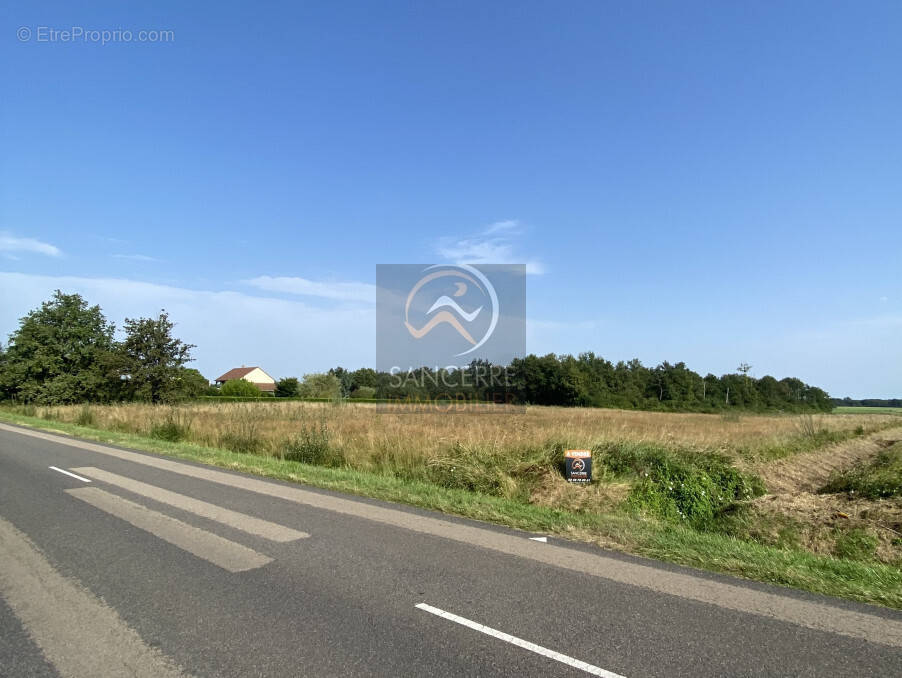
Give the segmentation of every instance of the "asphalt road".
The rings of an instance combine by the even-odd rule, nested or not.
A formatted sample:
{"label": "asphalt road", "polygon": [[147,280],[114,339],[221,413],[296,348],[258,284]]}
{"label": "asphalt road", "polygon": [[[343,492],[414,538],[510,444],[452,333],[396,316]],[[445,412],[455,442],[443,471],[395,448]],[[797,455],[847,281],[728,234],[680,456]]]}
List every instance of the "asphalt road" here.
{"label": "asphalt road", "polygon": [[461,676],[465,675],[608,676],[902,676],[902,613],[736,580],[551,539],[546,543],[530,540],[533,535],[390,504],[261,479],[150,455],[0,425],[0,676],[295,676],[308,675]]}

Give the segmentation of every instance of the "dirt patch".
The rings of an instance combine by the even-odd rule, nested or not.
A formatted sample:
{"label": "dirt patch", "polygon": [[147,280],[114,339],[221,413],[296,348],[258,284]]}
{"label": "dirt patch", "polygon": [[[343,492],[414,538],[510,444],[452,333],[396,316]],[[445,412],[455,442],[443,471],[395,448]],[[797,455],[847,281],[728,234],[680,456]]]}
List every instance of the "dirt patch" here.
{"label": "dirt patch", "polygon": [[803,493],[795,495],[768,495],[748,503],[748,510],[758,519],[754,521],[756,529],[764,533],[758,536],[771,543],[779,543],[785,536],[787,529],[791,530],[801,546],[813,552],[825,555],[837,555],[837,547],[847,535],[857,533],[868,535],[874,539],[874,557],[883,562],[897,564],[902,561],[902,499],[872,501],[868,500],[851,500],[840,494],[819,495]]}
{"label": "dirt patch", "polygon": [[752,470],[760,475],[771,494],[778,495],[787,493],[792,494],[802,492],[813,493],[825,485],[833,472],[845,469],[875,456],[882,450],[902,439],[902,428],[893,428],[863,437],[832,444],[818,450],[755,466]]}

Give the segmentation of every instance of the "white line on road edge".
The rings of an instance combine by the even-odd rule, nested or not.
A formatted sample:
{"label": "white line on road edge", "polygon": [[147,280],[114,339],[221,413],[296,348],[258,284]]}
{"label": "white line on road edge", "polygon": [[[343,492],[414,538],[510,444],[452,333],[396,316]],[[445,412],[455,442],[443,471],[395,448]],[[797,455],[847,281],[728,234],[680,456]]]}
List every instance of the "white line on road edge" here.
{"label": "white line on road edge", "polygon": [[419,603],[415,607],[440,617],[512,644],[535,653],[557,661],[581,670],[587,673],[605,678],[625,678],[620,675],[535,644],[465,618],[442,610],[424,603]]}
{"label": "white line on road edge", "polygon": [[84,482],[89,483],[91,482],[91,480],[60,468],[54,466],[50,466],[49,469],[54,470],[61,473],[72,477]]}
{"label": "white line on road edge", "polygon": [[531,540],[542,543],[547,543],[548,540],[547,537],[541,536],[543,537],[534,537],[528,538]]}

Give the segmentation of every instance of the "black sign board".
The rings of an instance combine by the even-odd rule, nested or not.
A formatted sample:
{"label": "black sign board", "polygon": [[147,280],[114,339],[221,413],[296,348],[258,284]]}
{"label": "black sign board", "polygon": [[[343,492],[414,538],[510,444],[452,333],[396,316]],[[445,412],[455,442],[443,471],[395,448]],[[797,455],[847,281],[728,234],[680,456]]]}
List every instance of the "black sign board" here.
{"label": "black sign board", "polygon": [[567,481],[578,483],[587,483],[591,482],[591,451],[587,450],[567,450],[565,453],[565,476]]}

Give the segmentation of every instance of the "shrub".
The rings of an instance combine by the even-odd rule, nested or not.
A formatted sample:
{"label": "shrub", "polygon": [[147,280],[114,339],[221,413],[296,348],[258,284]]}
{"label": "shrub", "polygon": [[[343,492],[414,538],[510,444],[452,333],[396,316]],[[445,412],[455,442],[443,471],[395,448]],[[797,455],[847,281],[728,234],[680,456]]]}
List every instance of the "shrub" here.
{"label": "shrub", "polygon": [[819,490],[820,493],[832,493],[845,492],[872,500],[902,496],[902,444],[897,444],[890,448],[881,451],[871,463],[860,463],[847,470],[835,473],[824,487]]}
{"label": "shrub", "polygon": [[178,442],[186,439],[190,431],[191,423],[189,416],[183,411],[176,408],[172,408],[161,422],[155,423],[152,427],[150,433],[151,437],[172,442]]}
{"label": "shrub", "polygon": [[252,397],[260,397],[261,393],[260,389],[254,384],[243,379],[228,380],[220,389],[221,396]]}
{"label": "shrub", "polygon": [[219,437],[219,446],[235,452],[252,454],[260,452],[263,446],[263,442],[259,434],[259,424],[252,412],[243,410],[238,412],[231,422],[232,426],[230,430],[221,433]]}
{"label": "shrub", "polygon": [[80,426],[91,427],[96,424],[96,418],[94,413],[89,406],[83,406],[79,411],[76,417],[75,423]]}
{"label": "shrub", "polygon": [[341,451],[333,446],[330,441],[330,433],[324,421],[318,425],[303,426],[295,436],[283,442],[281,452],[283,458],[287,460],[316,465],[331,467],[343,466],[346,462],[344,455]]}
{"label": "shrub", "polygon": [[298,395],[307,398],[317,398],[338,399],[341,395],[341,382],[335,375],[326,373],[316,373],[304,375],[303,382],[299,387]]}
{"label": "shrub", "polygon": [[668,521],[686,523],[698,529],[711,528],[720,513],[737,501],[762,495],[765,490],[763,483],[757,476],[742,473],[732,465],[728,458],[718,454],[675,450],[647,444],[620,444],[612,442],[594,447],[596,464],[616,475],[635,474],[639,479],[631,491],[628,501],[636,509],[646,511]]}
{"label": "shrub", "polygon": [[277,383],[274,395],[277,397],[294,397],[298,396],[299,388],[299,380],[293,376],[280,379]]}
{"label": "shrub", "polygon": [[376,389],[374,387],[364,386],[360,386],[349,395],[353,399],[373,399],[376,393]]}
{"label": "shrub", "polygon": [[255,435],[248,435],[237,432],[224,432],[219,437],[219,446],[224,449],[230,450],[234,452],[252,454],[258,453],[261,450],[262,444],[261,440]]}

